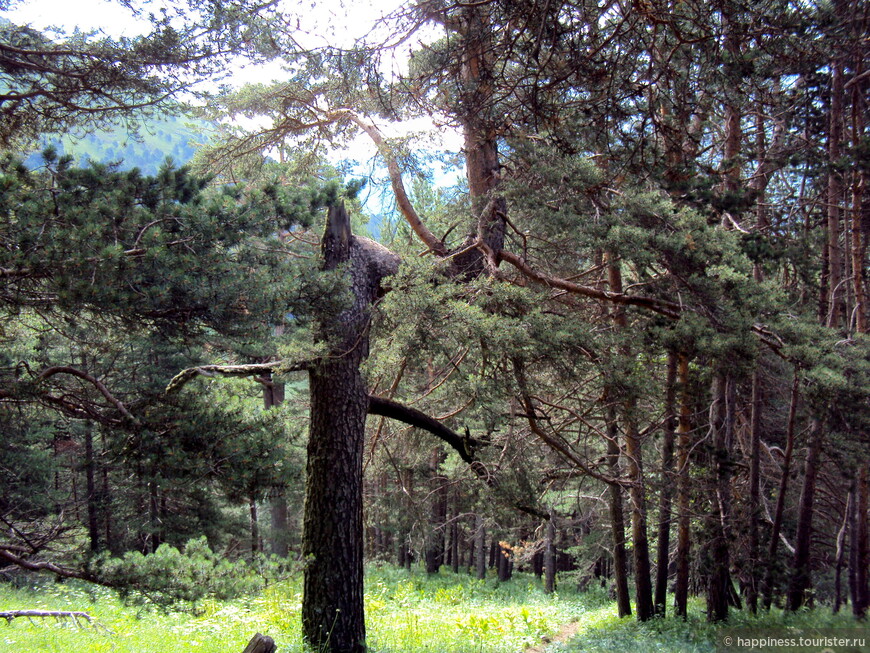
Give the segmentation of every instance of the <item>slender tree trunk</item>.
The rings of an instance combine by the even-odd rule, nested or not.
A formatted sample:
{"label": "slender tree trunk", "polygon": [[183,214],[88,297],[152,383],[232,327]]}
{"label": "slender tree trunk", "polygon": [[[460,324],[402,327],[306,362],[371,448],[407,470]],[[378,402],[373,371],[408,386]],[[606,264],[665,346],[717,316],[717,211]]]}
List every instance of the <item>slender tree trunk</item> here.
{"label": "slender tree trunk", "polygon": [[250,543],[251,553],[253,558],[261,551],[260,543],[259,520],[258,514],[258,510],[255,496],[252,493],[249,499],[250,531],[251,540]]}
{"label": "slender tree trunk", "polygon": [[162,541],[159,508],[159,487],[156,476],[156,470],[152,469],[151,478],[148,485],[149,493],[149,538],[148,549],[150,553],[154,553]]}
{"label": "slender tree trunk", "polygon": [[856,495],[856,482],[853,478],[849,491],[841,525],[836,538],[835,563],[835,593],[833,609],[834,614],[839,613],[843,601],[842,584],[842,572],[845,565],[846,567],[846,542],[853,512]]}
{"label": "slender tree trunk", "polygon": [[[270,531],[270,550],[272,554],[282,558],[287,558],[289,554],[289,518],[285,486],[281,485],[272,488],[269,495]],[[264,409],[268,410],[283,403],[285,396],[285,383],[275,382],[270,375],[265,380],[263,397],[264,401]]]}
{"label": "slender tree trunk", "polygon": [[756,361],[752,377],[750,431],[749,507],[749,526],[748,567],[746,599],[749,610],[753,615],[757,612],[758,600],[758,587],[757,580],[759,565],[759,528],[761,508],[760,503],[760,453],[763,401],[761,385],[760,361]]}
{"label": "slender tree trunk", "polygon": [[852,544],[853,552],[849,558],[854,560],[855,578],[854,588],[852,592],[852,613],[859,619],[865,619],[867,615],[867,609],[870,605],[870,586],[868,586],[868,576],[870,565],[870,551],[868,545],[870,538],[867,525],[867,511],[870,506],[870,482],[868,478],[868,465],[865,461],[858,472],[858,493],[856,510],[855,527],[852,532]]}
{"label": "slender tree trunk", "polygon": [[95,478],[96,470],[93,442],[93,433],[91,424],[85,424],[84,442],[85,446],[85,465],[86,481],[89,546],[91,552],[100,551],[99,522],[98,514],[99,510]]}
{"label": "slender tree trunk", "polygon": [[480,514],[475,514],[476,521],[475,538],[476,562],[476,577],[480,580],[484,580],[486,577],[487,564],[486,555],[486,534],[484,521]]}
{"label": "slender tree trunk", "polygon": [[795,368],[791,392],[789,412],[786,429],[786,444],[779,489],[768,549],[766,570],[762,587],[763,606],[765,610],[769,610],[772,604],[777,563],[777,553],[784,514],[785,505],[794,446],[797,405],[798,404],[800,384],[799,372]]}
{"label": "slender tree trunk", "polygon": [[459,574],[459,520],[454,514],[453,521],[450,525],[450,567],[454,574]]}
{"label": "slender tree trunk", "polygon": [[302,549],[305,566],[302,613],[303,635],[312,648],[338,653],[361,653],[366,650],[363,602],[363,525],[362,482],[365,423],[369,400],[360,365],[368,351],[369,306],[377,295],[380,279],[396,270],[398,260],[382,246],[351,235],[349,218],[343,206],[331,207],[322,244],[324,270],[333,270],[350,262],[348,273],[353,303],[339,314],[321,316],[318,336],[328,344],[329,352],[309,371],[311,402]]}
{"label": "slender tree trunk", "polygon": [[677,355],[669,352],[665,399],[665,419],[663,427],[662,459],[661,466],[661,486],[659,504],[655,595],[654,596],[654,608],[657,615],[664,616],[666,612],[666,600],[668,580],[669,556],[672,515],[671,507],[673,492],[672,482],[675,433],[677,425],[676,408],[676,391]]}
{"label": "slender tree trunk", "polygon": [[626,455],[629,460],[628,468],[630,477],[633,481],[629,491],[632,508],[632,540],[634,561],[636,614],[638,621],[646,621],[654,616],[647,524],[645,489],[643,479],[640,439],[633,420],[628,420],[626,426]]}
{"label": "slender tree trunk", "polygon": [[[625,521],[623,508],[622,487],[617,483],[611,483],[608,487],[610,516],[613,542],[613,561],[614,575],[618,612],[619,617],[629,616],[632,612],[628,586],[627,569],[627,558],[625,544]],[[616,430],[615,413],[612,406],[608,405],[607,436],[607,451],[610,473],[613,478],[620,478],[619,464],[620,451],[617,439],[618,435]]]}
{"label": "slender tree trunk", "polygon": [[445,551],[445,535],[444,531],[447,513],[447,499],[448,487],[445,479],[438,470],[444,458],[444,454],[441,448],[437,447],[432,454],[429,467],[430,481],[430,493],[431,501],[429,523],[429,531],[426,538],[425,560],[427,574],[437,574],[440,567],[444,563]]}
{"label": "slender tree trunk", "polygon": [[814,513],[814,500],[822,447],[824,440],[824,429],[820,419],[814,418],[811,424],[811,430],[805,466],[804,482],[799,505],[798,522],[795,543],[795,552],[787,596],[786,609],[790,611],[796,611],[806,604],[808,590],[811,588],[811,554],[812,524]]}
{"label": "slender tree trunk", "polygon": [[[870,326],[868,322],[868,310],[864,275],[867,244],[866,235],[869,227],[865,223],[864,199],[870,174],[865,166],[855,166],[852,172],[852,199],[850,227],[852,266],[852,279],[855,304],[854,311],[854,320],[855,330],[860,333],[868,333]],[[866,99],[867,81],[863,79],[852,85],[851,91],[852,117],[852,146],[857,149],[866,137],[866,116],[868,108]],[[856,80],[865,72],[863,59],[860,55],[855,58],[854,74]]]}
{"label": "slender tree trunk", "polygon": [[711,429],[713,436],[713,449],[715,476],[711,492],[714,497],[710,514],[707,518],[707,528],[710,538],[707,554],[709,561],[707,593],[707,619],[714,622],[723,621],[728,619],[729,595],[731,588],[729,540],[731,499],[730,478],[730,446],[733,433],[734,381],[721,372],[715,375],[713,383],[711,414]]}
{"label": "slender tree trunk", "polygon": [[678,539],[677,548],[675,598],[675,615],[686,619],[689,588],[690,532],[690,483],[689,470],[691,446],[691,401],[689,389],[689,361],[686,355],[680,354],[678,360],[678,369],[677,373],[680,390],[680,410],[677,430],[678,438],[677,485]]}
{"label": "slender tree trunk", "polygon": [[550,517],[546,525],[546,532],[544,556],[544,592],[551,595],[555,590],[556,560],[555,539],[556,535],[555,514],[551,509]]}
{"label": "slender tree trunk", "polygon": [[[120,554],[120,551],[114,545],[114,541],[112,527],[112,521],[113,517],[108,465],[100,465],[102,473],[102,489],[100,495],[100,509],[102,513],[104,521],[105,545],[113,554]],[[106,435],[104,430],[101,434],[101,448],[104,453],[106,450]]]}
{"label": "slender tree trunk", "polygon": [[[625,453],[627,473],[630,482],[629,495],[631,506],[632,546],[634,567],[636,614],[638,621],[645,621],[654,616],[647,522],[646,493],[643,470],[643,462],[641,442],[632,412],[631,402],[626,401],[623,407],[625,415]],[[611,261],[608,267],[608,278],[610,290],[615,293],[622,293],[623,289],[619,264]],[[628,325],[623,307],[616,307],[613,312],[613,318],[617,329],[624,331]],[[628,356],[632,353],[623,348],[622,354]]]}
{"label": "slender tree trunk", "polygon": [[841,231],[841,211],[843,196],[843,186],[841,174],[837,168],[841,154],[841,141],[843,137],[843,99],[844,91],[843,66],[841,61],[836,60],[832,63],[831,102],[829,117],[828,156],[830,167],[828,178],[827,203],[827,243],[826,247],[828,263],[828,295],[826,303],[827,311],[825,323],[830,327],[837,327],[843,324],[845,309],[842,266],[843,258],[840,241]]}

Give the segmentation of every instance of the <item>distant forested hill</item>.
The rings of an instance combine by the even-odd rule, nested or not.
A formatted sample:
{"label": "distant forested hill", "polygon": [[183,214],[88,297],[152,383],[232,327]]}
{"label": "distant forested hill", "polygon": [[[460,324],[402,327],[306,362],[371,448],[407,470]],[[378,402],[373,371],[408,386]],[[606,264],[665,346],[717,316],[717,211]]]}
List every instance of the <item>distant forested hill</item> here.
{"label": "distant forested hill", "polygon": [[71,154],[78,165],[84,165],[88,160],[103,163],[118,162],[123,169],[139,168],[144,174],[154,174],[168,157],[178,166],[189,162],[198,146],[207,140],[209,127],[206,123],[182,116],[162,116],[141,122],[136,132],[120,126],[110,130],[78,134],[46,135],[37,151],[33,152],[26,161],[32,168],[41,164],[40,150],[52,144],[60,154]]}

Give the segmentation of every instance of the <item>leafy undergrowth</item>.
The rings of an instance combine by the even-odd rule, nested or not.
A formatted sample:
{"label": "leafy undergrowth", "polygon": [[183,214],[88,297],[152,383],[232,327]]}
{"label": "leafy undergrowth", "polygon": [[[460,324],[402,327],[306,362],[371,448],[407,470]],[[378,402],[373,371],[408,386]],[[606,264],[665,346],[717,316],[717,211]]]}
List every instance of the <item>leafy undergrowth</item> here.
{"label": "leafy undergrowth", "polygon": [[[366,590],[368,641],[372,653],[520,653],[574,621],[575,636],[565,643],[550,645],[547,653],[714,653],[726,629],[776,630],[784,627],[854,629],[857,624],[847,615],[832,617],[828,608],[787,616],[776,610],[754,619],[738,611],[727,626],[711,626],[704,621],[701,601],[693,603],[689,620],[657,619],[639,625],[633,618],[617,619],[615,605],[600,591],[576,594],[564,583],[562,593],[546,596],[533,576],[518,574],[512,582],[480,581],[446,572],[433,577],[390,567],[372,567],[367,571]],[[156,611],[124,604],[115,593],[99,587],[70,582],[61,584],[43,581],[36,586],[18,589],[0,583],[0,610],[29,609],[87,611],[101,626],[75,625],[71,620],[16,619],[8,624],[0,623],[0,651],[34,650],[49,653],[240,653],[255,631],[274,637],[280,653],[303,653],[300,631],[301,581],[299,577],[269,586],[259,594],[232,601],[200,601],[197,613]]]}
{"label": "leafy undergrowth", "polygon": [[[86,611],[101,625],[95,627],[66,620],[17,618],[8,624],[0,623],[0,651],[36,650],[44,652],[107,653],[240,653],[255,631],[274,637],[280,653],[301,653],[303,649],[300,632],[301,579],[296,578],[271,585],[259,594],[232,601],[207,600],[199,602],[197,613],[149,610],[124,604],[113,591],[74,582],[59,583],[41,582],[36,586],[18,589],[0,584],[0,611],[22,609]],[[599,609],[604,599],[599,595],[545,595],[534,577],[520,574],[512,582],[499,584],[494,580],[480,581],[448,572],[432,577],[389,567],[371,567],[366,577],[366,606],[368,641],[372,653],[518,653],[589,609]]]}

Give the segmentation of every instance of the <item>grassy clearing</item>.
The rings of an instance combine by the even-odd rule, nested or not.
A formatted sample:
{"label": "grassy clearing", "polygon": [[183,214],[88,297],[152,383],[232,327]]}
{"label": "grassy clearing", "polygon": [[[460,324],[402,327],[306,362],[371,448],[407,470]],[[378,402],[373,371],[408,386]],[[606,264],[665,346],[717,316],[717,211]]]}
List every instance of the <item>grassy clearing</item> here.
{"label": "grassy clearing", "polygon": [[[632,619],[617,619],[615,607],[600,591],[580,595],[567,590],[552,596],[544,595],[534,577],[519,574],[510,583],[498,584],[495,580],[479,581],[445,572],[435,577],[388,567],[372,568],[368,572],[366,586],[368,640],[373,653],[518,653],[559,631],[561,626],[576,620],[577,636],[566,643],[550,646],[552,653],[714,653],[723,631],[704,622],[701,602],[695,603],[689,620],[659,619],[640,625]],[[253,633],[261,632],[275,638],[280,653],[302,653],[300,633],[301,583],[300,577],[271,586],[259,595],[236,601],[202,601],[196,615],[184,612],[159,612],[126,605],[111,591],[75,583],[43,583],[36,587],[17,589],[0,584],[0,611],[18,609],[86,611],[112,632],[46,619],[17,619],[8,624],[0,623],[0,651],[34,650],[49,653],[240,653]],[[755,620],[737,612],[727,628],[780,629],[787,625],[803,628],[857,628],[850,616],[832,617],[826,608],[813,612],[785,616],[776,610]]]}
{"label": "grassy clearing", "polygon": [[[239,653],[255,631],[274,637],[281,653],[303,652],[300,635],[301,583],[300,577],[268,587],[262,594],[237,601],[203,601],[196,615],[183,612],[159,612],[126,605],[111,591],[75,583],[43,583],[35,587],[15,589],[7,585],[0,586],[0,610],[29,609],[86,611],[110,631],[76,626],[70,621],[16,619],[9,624],[0,623],[0,651],[36,650],[46,652],[105,653]],[[544,595],[534,577],[520,575],[511,583],[498,584],[495,580],[479,581],[447,572],[435,577],[388,567],[369,568],[366,596],[368,640],[373,653],[515,653],[557,631],[561,625],[592,607],[599,608],[603,599],[593,595]]]}

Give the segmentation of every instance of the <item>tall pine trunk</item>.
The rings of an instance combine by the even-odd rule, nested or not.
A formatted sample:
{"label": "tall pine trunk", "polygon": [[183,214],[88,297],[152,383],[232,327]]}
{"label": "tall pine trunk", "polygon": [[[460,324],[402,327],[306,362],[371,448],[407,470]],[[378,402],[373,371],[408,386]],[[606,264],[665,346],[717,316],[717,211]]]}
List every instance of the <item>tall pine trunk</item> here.
{"label": "tall pine trunk", "polygon": [[795,551],[786,602],[786,610],[797,611],[807,602],[807,594],[811,587],[811,556],[812,524],[814,515],[816,483],[820,465],[821,452],[824,439],[824,429],[820,419],[814,418],[811,424],[810,438],[805,465],[804,480],[799,506],[797,530],[795,540]]}
{"label": "tall pine trunk", "polygon": [[670,352],[668,360],[665,401],[665,420],[663,426],[663,433],[658,531],[657,546],[656,579],[654,598],[654,608],[657,615],[664,616],[666,612],[666,600],[668,580],[670,537],[671,532],[672,512],[671,506],[673,493],[672,474],[676,425],[676,393],[677,355]]}
{"label": "tall pine trunk", "polygon": [[[628,586],[627,567],[627,559],[625,541],[625,522],[623,506],[622,486],[615,482],[608,485],[610,522],[611,520],[613,570],[618,612],[619,617],[630,616],[632,612]],[[619,467],[620,450],[618,445],[615,415],[612,407],[608,406],[609,416],[607,422],[607,454],[610,473],[613,478],[619,478],[620,474]]]}
{"label": "tall pine trunk", "polygon": [[[625,418],[625,457],[629,483],[629,496],[631,508],[632,545],[634,567],[636,616],[639,621],[645,621],[654,616],[647,522],[646,493],[643,470],[643,460],[640,436],[632,413],[633,409],[632,401],[624,401],[623,406]],[[623,293],[622,277],[619,263],[613,261],[608,254],[608,279],[610,290],[615,293]],[[618,330],[624,331],[628,325],[623,307],[616,307],[613,311],[614,324]],[[632,356],[627,347],[622,347],[621,355]]]}
{"label": "tall pine trunk", "polygon": [[369,401],[360,366],[368,350],[369,307],[377,294],[381,278],[396,271],[397,259],[383,247],[351,234],[349,218],[343,206],[330,208],[327,226],[322,243],[324,271],[346,266],[353,303],[336,314],[320,316],[319,338],[327,343],[328,351],[310,370],[310,419],[302,548],[305,564],[302,614],[303,636],[313,648],[338,653],[360,653],[366,650],[363,599],[363,518],[362,487],[364,431]]}
{"label": "tall pine trunk", "polygon": [[713,498],[710,511],[706,520],[709,539],[706,555],[709,561],[707,572],[707,621],[726,621],[728,616],[729,594],[731,590],[729,541],[730,529],[731,490],[730,485],[730,447],[733,434],[734,381],[721,372],[715,375],[712,388],[711,427],[713,438],[713,461],[714,475],[710,491]]}
{"label": "tall pine trunk", "polygon": [[859,470],[856,495],[854,524],[852,529],[852,549],[850,553],[850,590],[853,607],[853,613],[857,619],[865,619],[870,605],[870,587],[868,587],[868,566],[870,566],[870,551],[868,551],[868,535],[868,503],[870,499],[870,466],[865,459]]}
{"label": "tall pine trunk", "polygon": [[677,374],[680,391],[680,406],[677,430],[678,434],[677,489],[677,510],[678,536],[676,560],[675,615],[686,619],[689,588],[689,565],[691,541],[690,534],[690,479],[689,472],[691,445],[691,401],[689,387],[689,362],[686,354],[680,354],[678,358]]}
{"label": "tall pine trunk", "polygon": [[782,473],[767,554],[767,562],[765,574],[762,586],[763,609],[769,610],[772,604],[775,582],[777,553],[784,514],[785,504],[794,446],[797,407],[799,396],[800,382],[799,371],[795,369],[790,399],[789,413],[786,428],[786,445],[782,467]]}

